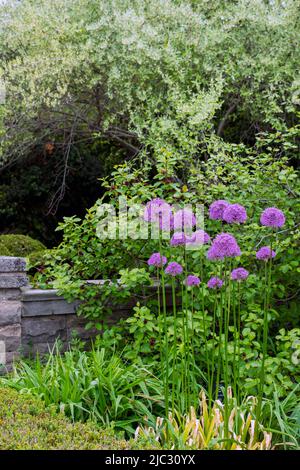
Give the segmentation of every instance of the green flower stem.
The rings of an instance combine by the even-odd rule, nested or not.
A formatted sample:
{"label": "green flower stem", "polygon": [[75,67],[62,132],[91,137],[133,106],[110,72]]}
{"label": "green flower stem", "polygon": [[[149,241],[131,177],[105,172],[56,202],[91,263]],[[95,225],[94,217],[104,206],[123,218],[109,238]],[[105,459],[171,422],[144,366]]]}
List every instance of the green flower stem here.
{"label": "green flower stem", "polygon": [[205,313],[204,292],[204,288],[203,277],[204,273],[203,264],[203,255],[201,252],[200,263],[200,267],[201,287],[201,301],[202,309],[203,329],[204,333],[205,349],[205,353],[208,377],[208,389],[212,388],[211,387],[210,382],[210,367],[208,350],[207,337],[206,324],[205,317]]}
{"label": "green flower stem", "polygon": [[[220,382],[221,373],[222,355],[222,347],[221,349],[222,342],[223,320],[223,289],[221,288],[220,294],[219,309],[218,307],[219,315],[219,325],[218,346],[218,359],[216,387],[216,399],[218,399],[219,388]],[[222,275],[222,264],[220,267],[220,278]]]}
{"label": "green flower stem", "polygon": [[213,314],[213,318],[212,345],[212,358],[211,377],[209,387],[209,407],[211,410],[211,407],[213,399],[213,387],[215,372],[215,346],[216,326],[216,320],[217,314],[216,316],[217,306],[217,293],[215,294],[214,305]]}
{"label": "green flower stem", "polygon": [[[185,290],[186,298],[185,305],[186,309],[185,310],[185,315],[183,311],[183,313],[185,320],[185,341],[184,348],[185,362],[186,384],[186,398],[187,412],[189,412],[190,408],[190,353],[191,355],[190,346],[189,328],[188,309],[188,298],[189,294],[187,285],[185,282]],[[188,268],[188,260],[186,247],[184,247],[185,275],[185,279],[187,279],[188,271],[187,266]]]}
{"label": "green flower stem", "polygon": [[228,373],[229,369],[228,356],[228,344],[229,322],[230,312],[231,304],[230,306],[231,300],[231,287],[230,270],[231,264],[229,261],[229,270],[227,274],[227,264],[225,260],[225,308],[224,331],[224,353],[225,357],[224,378],[225,383],[224,404],[225,404],[224,409],[224,419],[225,439],[228,439],[229,435],[228,430],[228,417],[229,419],[228,410],[229,412],[228,403],[228,397],[227,393],[229,384],[229,377]]}
{"label": "green flower stem", "polygon": [[196,410],[197,406],[198,399],[197,392],[197,384],[195,380],[195,376],[196,366],[195,357],[194,336],[195,336],[194,331],[194,288],[192,285],[191,292],[191,316],[192,314],[191,321],[191,331],[192,333],[191,342],[192,359],[193,363],[193,376],[192,374],[193,380],[192,393],[193,401],[193,405]]}
{"label": "green flower stem", "polygon": [[[164,331],[165,340],[164,357],[165,367],[162,368],[162,370],[165,370],[164,384],[165,390],[165,412],[166,420],[168,420],[169,410],[169,361],[168,340],[168,336],[167,315],[166,300],[165,279],[165,275],[164,268],[165,267],[161,266],[161,274],[162,296],[163,309]],[[162,246],[161,233],[159,239],[159,245],[160,253],[162,256]]]}
{"label": "green flower stem", "polygon": [[158,316],[159,336],[159,342],[160,354],[161,370],[163,370],[163,364],[164,360],[163,355],[162,333],[162,327],[161,308],[161,301],[160,288],[161,290],[160,281],[160,276],[159,267],[157,267],[157,279],[158,287],[157,285],[158,303]]}
{"label": "green flower stem", "polygon": [[187,353],[186,344],[186,319],[185,315],[186,309],[186,304],[187,300],[185,296],[184,295],[184,289],[183,282],[181,287],[182,305],[182,320],[183,342],[183,351],[181,367],[182,386],[182,390],[183,408],[183,412],[185,409],[185,405],[187,402],[188,387],[187,386],[187,364],[186,357]]}
{"label": "green flower stem", "polygon": [[[235,283],[233,283],[233,292],[232,290],[233,298],[233,319],[234,333],[233,331],[234,337],[234,341],[233,362],[233,372],[234,392],[234,397],[237,398],[237,367],[236,363],[237,363],[236,357],[237,351],[237,344],[238,340],[237,336],[238,332],[237,327],[236,306],[235,298],[236,294],[235,289]],[[238,283],[239,285],[239,281],[237,281]]]}
{"label": "green flower stem", "polygon": [[238,356],[237,375],[237,384],[238,382],[237,393],[238,393],[237,398],[238,403],[240,402],[239,398],[239,392],[240,372],[240,358],[241,352],[240,354],[241,336],[241,284],[239,281],[238,286],[238,304],[237,321],[238,341]]}
{"label": "green flower stem", "polygon": [[[267,355],[268,329],[268,312],[270,307],[271,285],[272,261],[272,255],[270,260],[265,262],[265,297],[264,308],[263,331],[263,336],[262,361],[260,375],[260,380],[258,401],[257,410],[257,424],[255,432],[257,438],[258,436],[258,424],[260,420],[261,416],[263,395],[264,394],[265,376],[265,363]],[[272,254],[272,238],[271,241],[270,248]]]}
{"label": "green flower stem", "polygon": [[173,276],[171,281],[172,285],[172,298],[173,308],[174,328],[174,332],[173,353],[173,360],[172,381],[172,413],[174,416],[175,408],[175,389],[176,385],[177,365],[177,357],[176,359],[177,353],[177,316],[176,299],[175,284],[175,280]]}

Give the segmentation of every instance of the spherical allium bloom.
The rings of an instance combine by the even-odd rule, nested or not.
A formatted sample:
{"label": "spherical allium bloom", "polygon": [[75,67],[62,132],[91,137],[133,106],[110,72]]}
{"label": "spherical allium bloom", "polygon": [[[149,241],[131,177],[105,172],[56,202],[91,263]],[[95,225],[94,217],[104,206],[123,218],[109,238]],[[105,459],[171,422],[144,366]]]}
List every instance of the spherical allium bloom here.
{"label": "spherical allium bloom", "polygon": [[220,278],[216,277],[212,277],[208,282],[207,284],[208,288],[213,289],[221,288],[223,286],[223,282]]}
{"label": "spherical allium bloom", "polygon": [[184,232],[175,232],[171,238],[170,243],[171,246],[176,246],[185,245],[187,241],[187,238]]}
{"label": "spherical allium bloom", "polygon": [[143,217],[146,222],[150,222],[157,221],[157,215],[159,212],[161,207],[165,204],[168,204],[163,199],[159,198],[154,198],[154,199],[148,202],[144,210],[144,215]]}
{"label": "spherical allium bloom", "polygon": [[194,227],[196,224],[196,218],[192,211],[189,209],[179,209],[174,215],[174,230],[182,230]]}
{"label": "spherical allium bloom", "polygon": [[247,279],[249,272],[244,268],[240,267],[240,268],[233,269],[231,273],[231,279],[237,281],[241,281]]}
{"label": "spherical allium bloom", "polygon": [[188,275],[185,281],[186,285],[189,286],[198,286],[200,283],[200,278],[198,276],[192,275]]}
{"label": "spherical allium bloom", "polygon": [[179,263],[175,262],[170,262],[166,268],[165,271],[165,273],[172,276],[176,276],[182,274],[183,270],[183,268]]}
{"label": "spherical allium bloom", "polygon": [[217,200],[212,203],[209,208],[209,218],[215,220],[223,220],[223,215],[224,211],[230,204],[225,200]]}
{"label": "spherical allium bloom", "polygon": [[223,213],[223,220],[230,224],[233,223],[244,223],[247,219],[247,215],[246,210],[242,205],[238,204],[232,204],[225,208],[224,212]]}
{"label": "spherical allium bloom", "polygon": [[159,219],[159,228],[163,231],[170,232],[170,231],[174,230],[174,217],[172,213],[172,212],[166,210],[166,211],[162,213]]}
{"label": "spherical allium bloom", "polygon": [[186,243],[189,245],[198,246],[206,244],[210,242],[210,236],[203,230],[199,229],[191,234],[187,239]]}
{"label": "spherical allium bloom", "polygon": [[276,256],[276,255],[275,251],[271,250],[272,249],[268,246],[262,246],[256,253],[256,257],[258,260],[267,261]]}
{"label": "spherical allium bloom", "polygon": [[228,233],[219,233],[213,241],[212,245],[207,254],[208,259],[212,260],[223,259],[226,257],[236,257],[241,255],[241,251],[239,246],[234,236]]}
{"label": "spherical allium bloom", "polygon": [[274,207],[272,207],[265,209],[262,213],[260,219],[261,224],[265,226],[278,228],[283,226],[285,222],[285,217],[282,211]]}
{"label": "spherical allium bloom", "polygon": [[212,246],[211,246],[208,251],[207,254],[207,258],[211,261],[218,260],[222,260],[224,257],[220,255],[216,249]]}
{"label": "spherical allium bloom", "polygon": [[146,222],[158,223],[161,230],[172,230],[174,225],[173,218],[172,209],[170,205],[164,200],[159,198],[155,198],[147,203],[146,208],[145,206],[143,217]]}
{"label": "spherical allium bloom", "polygon": [[151,255],[147,262],[149,266],[161,267],[167,263],[167,258],[159,253],[160,252],[156,252]]}

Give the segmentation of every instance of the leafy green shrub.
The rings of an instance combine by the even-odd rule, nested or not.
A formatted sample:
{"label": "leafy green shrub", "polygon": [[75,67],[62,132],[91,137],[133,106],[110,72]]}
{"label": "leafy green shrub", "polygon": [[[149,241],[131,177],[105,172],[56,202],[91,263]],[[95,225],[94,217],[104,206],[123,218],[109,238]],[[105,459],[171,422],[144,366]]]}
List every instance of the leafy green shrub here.
{"label": "leafy green shrub", "polygon": [[46,410],[45,406],[41,400],[26,393],[19,393],[15,390],[5,387],[0,387],[0,425],[1,429],[0,438],[0,450],[65,450],[120,449],[131,449],[131,444],[122,439],[118,440],[113,434],[111,430],[101,430],[96,428],[90,423],[72,423],[62,414],[56,414],[53,409]]}
{"label": "leafy green shrub", "polygon": [[26,257],[32,253],[37,251],[41,251],[47,249],[42,243],[37,240],[35,240],[30,237],[25,235],[13,234],[8,234],[6,235],[0,235],[0,256],[7,256]]}
{"label": "leafy green shrub", "polygon": [[9,251],[5,245],[1,240],[0,243],[0,256],[11,256],[11,255]]}
{"label": "leafy green shrub", "polygon": [[[206,147],[205,136],[222,135],[230,141],[251,141],[256,129],[284,128],[295,121],[299,96],[299,78],[297,73],[299,60],[297,2],[290,0],[283,2],[216,1],[168,0],[141,0],[71,0],[66,8],[65,0],[35,2],[24,0],[17,5],[1,6],[0,23],[0,66],[5,80],[7,95],[3,111],[3,135],[0,156],[17,158],[31,152],[32,146],[43,144],[46,139],[66,148],[70,132],[75,141],[88,142],[100,136],[122,144],[131,154],[140,149],[137,141],[144,143],[146,138],[150,147],[169,145],[180,151],[183,161],[187,156],[198,157]],[[54,64],[48,57],[61,57]],[[32,64],[41,64],[38,74]]]}

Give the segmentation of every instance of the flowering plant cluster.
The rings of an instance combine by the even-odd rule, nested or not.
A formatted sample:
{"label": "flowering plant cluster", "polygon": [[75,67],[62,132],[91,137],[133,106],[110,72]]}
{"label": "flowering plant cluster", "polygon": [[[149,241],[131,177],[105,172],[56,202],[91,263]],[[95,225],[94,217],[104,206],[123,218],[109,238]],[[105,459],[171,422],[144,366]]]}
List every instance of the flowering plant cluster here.
{"label": "flowering plant cluster", "polygon": [[[157,267],[158,276],[162,283],[158,287],[158,299],[165,298],[165,283],[169,278],[172,288],[174,331],[172,348],[168,344],[168,328],[166,324],[166,305],[164,299],[163,310],[159,309],[159,315],[163,315],[165,323],[160,332],[161,344],[161,367],[165,372],[165,410],[167,415],[169,411],[169,382],[171,376],[171,400],[172,412],[178,407],[177,398],[179,392],[183,412],[194,404],[199,392],[194,367],[195,362],[194,353],[195,349],[193,325],[194,303],[198,302],[205,318],[204,298],[207,294],[215,297],[212,326],[214,332],[218,330],[218,342],[212,350],[208,348],[206,324],[203,320],[204,343],[205,347],[203,352],[206,356],[208,372],[208,383],[209,403],[218,398],[220,384],[224,383],[226,388],[232,386],[237,397],[239,396],[239,381],[241,326],[240,309],[242,290],[241,284],[249,278],[249,271],[240,265],[239,259],[242,255],[242,250],[238,243],[236,231],[235,235],[224,230],[223,223],[228,226],[247,223],[247,211],[241,204],[231,204],[224,200],[214,201],[209,208],[209,218],[220,222],[220,232],[213,238],[203,230],[193,230],[196,224],[196,216],[189,210],[181,209],[173,213],[172,206],[161,199],[154,199],[146,205],[144,219],[151,223],[158,223],[162,231],[171,222],[169,226],[173,232],[168,245],[164,246],[160,238],[160,252],[152,254],[148,261],[148,265]],[[276,254],[272,247],[274,231],[285,223],[285,215],[278,208],[266,208],[260,216],[261,225],[273,229],[270,233],[271,245],[260,247],[255,254],[256,260],[265,262],[265,290],[263,332],[263,342],[259,385],[258,412],[260,414],[265,378],[265,362],[267,351],[268,319],[267,312],[269,300],[272,260]],[[199,273],[189,272],[190,262],[187,249],[190,244],[196,244],[199,254]],[[232,371],[228,362],[228,350],[229,336],[233,330],[234,356]],[[177,336],[178,324],[183,324],[183,346],[179,347]],[[206,284],[203,263],[205,259],[211,264],[210,274]],[[181,285],[182,312],[178,312],[178,302],[175,295]],[[172,373],[170,376],[169,364],[172,364]],[[233,318],[233,325],[229,324]]]}

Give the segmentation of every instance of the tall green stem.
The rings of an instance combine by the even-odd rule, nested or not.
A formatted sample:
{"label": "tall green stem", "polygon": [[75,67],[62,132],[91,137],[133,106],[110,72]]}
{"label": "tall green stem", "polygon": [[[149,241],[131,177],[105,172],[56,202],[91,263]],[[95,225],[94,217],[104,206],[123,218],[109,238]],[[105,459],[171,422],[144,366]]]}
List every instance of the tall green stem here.
{"label": "tall green stem", "polygon": [[197,384],[195,378],[196,365],[195,358],[194,335],[195,337],[194,328],[194,289],[192,286],[191,291],[191,316],[192,314],[191,321],[191,335],[192,333],[191,340],[191,346],[193,365],[193,372],[192,376],[193,378],[192,389],[193,405],[196,410],[197,406],[197,402],[198,398],[197,393]]}
{"label": "tall green stem", "polygon": [[231,269],[230,270],[231,264],[229,261],[229,269],[227,274],[227,264],[225,260],[225,293],[227,297],[225,304],[225,309],[224,332],[224,352],[225,356],[224,379],[225,383],[224,406],[224,417],[225,421],[224,425],[225,433],[225,437],[227,440],[229,436],[228,429],[228,421],[229,417],[228,412],[229,412],[228,401],[228,396],[227,391],[228,393],[229,379],[228,381],[229,375],[228,350],[228,345],[229,323],[231,303],[231,279],[230,275]]}
{"label": "tall green stem", "polygon": [[187,367],[186,358],[186,318],[185,313],[187,309],[186,308],[187,297],[184,294],[184,287],[183,283],[181,288],[182,306],[182,323],[183,343],[183,347],[181,367],[181,371],[182,389],[181,399],[183,400],[183,405],[182,409],[184,413],[185,407],[186,402],[187,404],[187,370],[186,365]]}
{"label": "tall green stem", "polygon": [[200,263],[200,267],[201,287],[201,298],[202,314],[203,326],[204,338],[205,350],[205,354],[207,369],[208,385],[208,389],[210,389],[211,388],[210,383],[210,367],[208,350],[207,337],[206,323],[205,316],[205,312],[204,293],[204,289],[203,276],[204,272],[203,267],[203,255],[201,252]]}
{"label": "tall green stem", "polygon": [[263,330],[263,340],[262,357],[262,361],[260,375],[260,381],[258,402],[257,409],[257,418],[256,435],[258,435],[258,424],[260,420],[262,408],[262,403],[264,391],[265,379],[265,363],[267,355],[268,329],[268,312],[270,307],[271,283],[272,261],[272,241],[271,239],[270,247],[271,255],[270,260],[265,262],[265,300],[264,307]]}
{"label": "tall green stem", "polygon": [[[185,285],[185,289],[186,299],[185,306],[186,306],[184,318],[185,318],[185,324],[184,326],[186,330],[185,333],[184,356],[185,360],[185,364],[184,368],[186,373],[186,402],[187,408],[186,412],[190,410],[190,353],[191,355],[190,346],[189,328],[188,307],[188,287],[186,282]],[[185,277],[187,280],[188,270],[188,264],[187,251],[185,246],[184,248],[185,273]]]}
{"label": "tall green stem", "polygon": [[[164,357],[165,367],[161,370],[165,370],[164,384],[165,398],[165,412],[166,420],[168,420],[169,408],[169,364],[168,341],[168,337],[167,314],[166,302],[165,279],[165,274],[163,265],[161,265],[161,274],[162,294],[163,312],[164,328],[165,344],[164,353]],[[162,246],[161,233],[159,239],[159,245],[160,253],[162,256]]]}
{"label": "tall green stem", "polygon": [[212,360],[211,373],[209,393],[209,405],[211,408],[211,404],[213,399],[212,394],[213,396],[213,387],[215,371],[215,346],[216,326],[216,322],[217,298],[217,294],[215,294],[214,302],[213,317],[213,321],[212,342]]}
{"label": "tall green stem", "polygon": [[[237,344],[238,340],[237,336],[238,332],[237,327],[236,308],[235,293],[235,284],[233,284],[233,324],[234,328],[233,333],[234,346],[233,355],[233,371],[234,391],[234,397],[237,398],[237,369],[236,362]],[[239,285],[239,280],[238,283]]]}
{"label": "tall green stem", "polygon": [[160,358],[161,368],[162,371],[164,367],[163,364],[164,360],[163,355],[162,334],[162,327],[161,308],[161,303],[160,288],[161,290],[160,282],[160,278],[159,267],[157,267],[157,284],[158,304],[158,318],[159,338]]}
{"label": "tall green stem", "polygon": [[176,384],[177,366],[177,316],[176,299],[175,284],[175,280],[173,276],[172,277],[172,297],[173,309],[174,327],[174,331],[173,352],[173,360],[172,381],[172,413],[174,416],[175,408],[175,388]]}
{"label": "tall green stem", "polygon": [[237,398],[238,403],[240,402],[239,398],[240,398],[239,394],[240,368],[240,357],[241,351],[240,353],[241,335],[241,289],[240,282],[238,282],[238,305],[237,320],[238,340],[238,356],[237,375],[237,384],[238,382],[237,393],[238,393]]}
{"label": "tall green stem", "polygon": [[[223,321],[223,290],[222,288],[220,292],[219,313],[219,332],[218,339],[219,337],[218,350],[218,364],[217,369],[216,390],[216,399],[218,399],[219,390],[221,374],[222,356],[223,356],[222,349],[222,343]],[[220,275],[219,273],[220,279],[222,276],[222,264],[220,267]]]}

